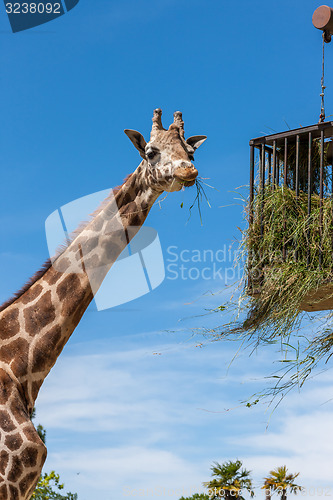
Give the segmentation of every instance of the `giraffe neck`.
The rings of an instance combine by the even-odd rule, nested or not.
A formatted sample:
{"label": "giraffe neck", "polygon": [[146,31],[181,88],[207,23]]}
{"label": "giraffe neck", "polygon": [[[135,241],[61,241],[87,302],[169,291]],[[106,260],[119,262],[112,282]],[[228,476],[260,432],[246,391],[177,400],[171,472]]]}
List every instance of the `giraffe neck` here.
{"label": "giraffe neck", "polygon": [[20,384],[19,388],[26,401],[28,411],[32,411],[39,389],[77,325],[110,268],[120,254],[143,224],[154,202],[162,192],[153,185],[145,167],[145,162],[142,163],[120,188],[118,192],[107,199],[103,208],[99,210],[90,223],[77,235],[69,246],[54,261],[51,267],[21,296],[0,314],[0,337],[2,341],[0,352],[1,365],[12,378]]}

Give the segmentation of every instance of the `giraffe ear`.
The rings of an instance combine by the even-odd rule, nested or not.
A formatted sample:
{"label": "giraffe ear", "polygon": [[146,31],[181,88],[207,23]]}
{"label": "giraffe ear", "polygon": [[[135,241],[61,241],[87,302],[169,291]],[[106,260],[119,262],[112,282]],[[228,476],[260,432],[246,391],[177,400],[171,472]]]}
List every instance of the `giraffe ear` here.
{"label": "giraffe ear", "polygon": [[145,140],[141,133],[138,132],[138,131],[126,129],[124,131],[138,151],[139,151],[140,155],[143,159],[146,159],[145,152],[146,141]]}
{"label": "giraffe ear", "polygon": [[188,144],[195,150],[207,139],[207,136],[201,135],[197,135],[199,136],[193,136],[187,139],[186,142]]}

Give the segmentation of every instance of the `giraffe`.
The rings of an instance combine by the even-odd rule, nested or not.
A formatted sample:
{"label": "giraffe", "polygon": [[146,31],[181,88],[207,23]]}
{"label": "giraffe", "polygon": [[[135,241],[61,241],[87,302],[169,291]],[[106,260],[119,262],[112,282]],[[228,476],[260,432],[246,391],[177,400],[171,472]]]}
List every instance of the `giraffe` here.
{"label": "giraffe", "polygon": [[173,192],[194,184],[198,173],[192,162],[195,150],[206,140],[206,136],[194,136],[185,140],[184,125],[181,112],[174,112],[174,121],[167,130],[163,128],[160,109],[155,109],[153,116],[153,122],[149,143],[138,131],[125,129],[125,132],[138,151],[142,159],[140,164],[118,189],[114,189],[92,216],[91,220],[74,232],[70,241],[18,292],[0,307],[0,500],[29,500],[36,486],[47,454],[46,447],[39,437],[30,419],[40,387],[56,361],[110,268],[120,254],[143,224],[152,205],[163,192]]}

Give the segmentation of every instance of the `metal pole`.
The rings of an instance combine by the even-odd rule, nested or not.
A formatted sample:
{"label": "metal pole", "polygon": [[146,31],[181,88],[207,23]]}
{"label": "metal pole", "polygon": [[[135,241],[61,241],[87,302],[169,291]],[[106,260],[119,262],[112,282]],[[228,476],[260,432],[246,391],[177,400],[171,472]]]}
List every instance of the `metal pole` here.
{"label": "metal pole", "polygon": [[[296,202],[298,206],[299,188],[299,157],[300,141],[300,137],[301,136],[297,135],[296,140],[296,160],[295,171],[295,182]],[[298,261],[298,243],[296,239],[295,244],[295,260]]]}
{"label": "metal pole", "polygon": [[253,223],[253,210],[254,190],[254,146],[250,144],[250,197],[249,204],[250,202],[249,211],[249,221],[250,227]]}
{"label": "metal pole", "polygon": [[312,176],[312,136],[311,132],[309,132],[309,136],[308,163],[308,211],[307,216],[308,214],[308,220],[307,225],[308,223],[307,234],[307,266],[309,266],[310,262],[310,231],[309,222],[311,211],[311,206]]}
{"label": "metal pole", "polygon": [[274,140],[273,145],[273,189],[275,189],[277,183],[276,182],[276,159],[277,161],[276,152],[276,140]]}
{"label": "metal pole", "polygon": [[[288,140],[289,139],[285,138],[284,145],[284,187],[287,187],[287,176],[288,156]],[[286,245],[285,241],[286,229],[286,219],[285,208],[284,211],[284,217],[283,228],[284,232],[283,237],[283,246],[282,253],[283,261],[287,260],[286,259]]]}
{"label": "metal pole", "polygon": [[[254,178],[255,156],[255,149],[254,145],[250,145],[250,188],[249,211],[249,227],[250,237],[251,239],[251,234],[253,229],[254,213]],[[251,249],[248,255],[248,268],[251,273],[253,263],[253,249]],[[253,285],[250,276],[249,272],[247,281],[247,285],[250,291],[253,287]]]}
{"label": "metal pole", "polygon": [[261,198],[261,204],[260,225],[260,232],[261,236],[263,236],[264,230],[263,216],[264,206],[264,199],[265,179],[265,143],[262,144],[261,155],[261,165],[260,163],[261,169]]}
{"label": "metal pole", "polygon": [[288,156],[288,140],[289,139],[285,138],[284,145],[284,186],[288,187],[287,186],[287,174]]}
{"label": "metal pole", "polygon": [[296,187],[295,185],[296,197],[300,196],[299,195],[299,157],[300,141],[300,137],[301,136],[297,135],[296,140],[296,182],[295,180]]}
{"label": "metal pole", "polygon": [[278,151],[277,152],[277,169],[276,176],[277,182],[277,186],[279,186],[280,178],[279,180],[280,168],[280,155]]}

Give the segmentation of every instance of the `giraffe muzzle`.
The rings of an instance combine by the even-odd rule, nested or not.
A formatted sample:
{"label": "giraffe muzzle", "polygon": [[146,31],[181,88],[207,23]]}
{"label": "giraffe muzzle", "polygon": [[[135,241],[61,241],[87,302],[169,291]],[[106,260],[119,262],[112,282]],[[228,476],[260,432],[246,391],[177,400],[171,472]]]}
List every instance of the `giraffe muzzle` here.
{"label": "giraffe muzzle", "polygon": [[180,166],[175,169],[174,174],[177,179],[186,186],[192,186],[195,182],[196,177],[197,179],[198,173],[197,169],[192,166],[185,166],[187,167]]}

